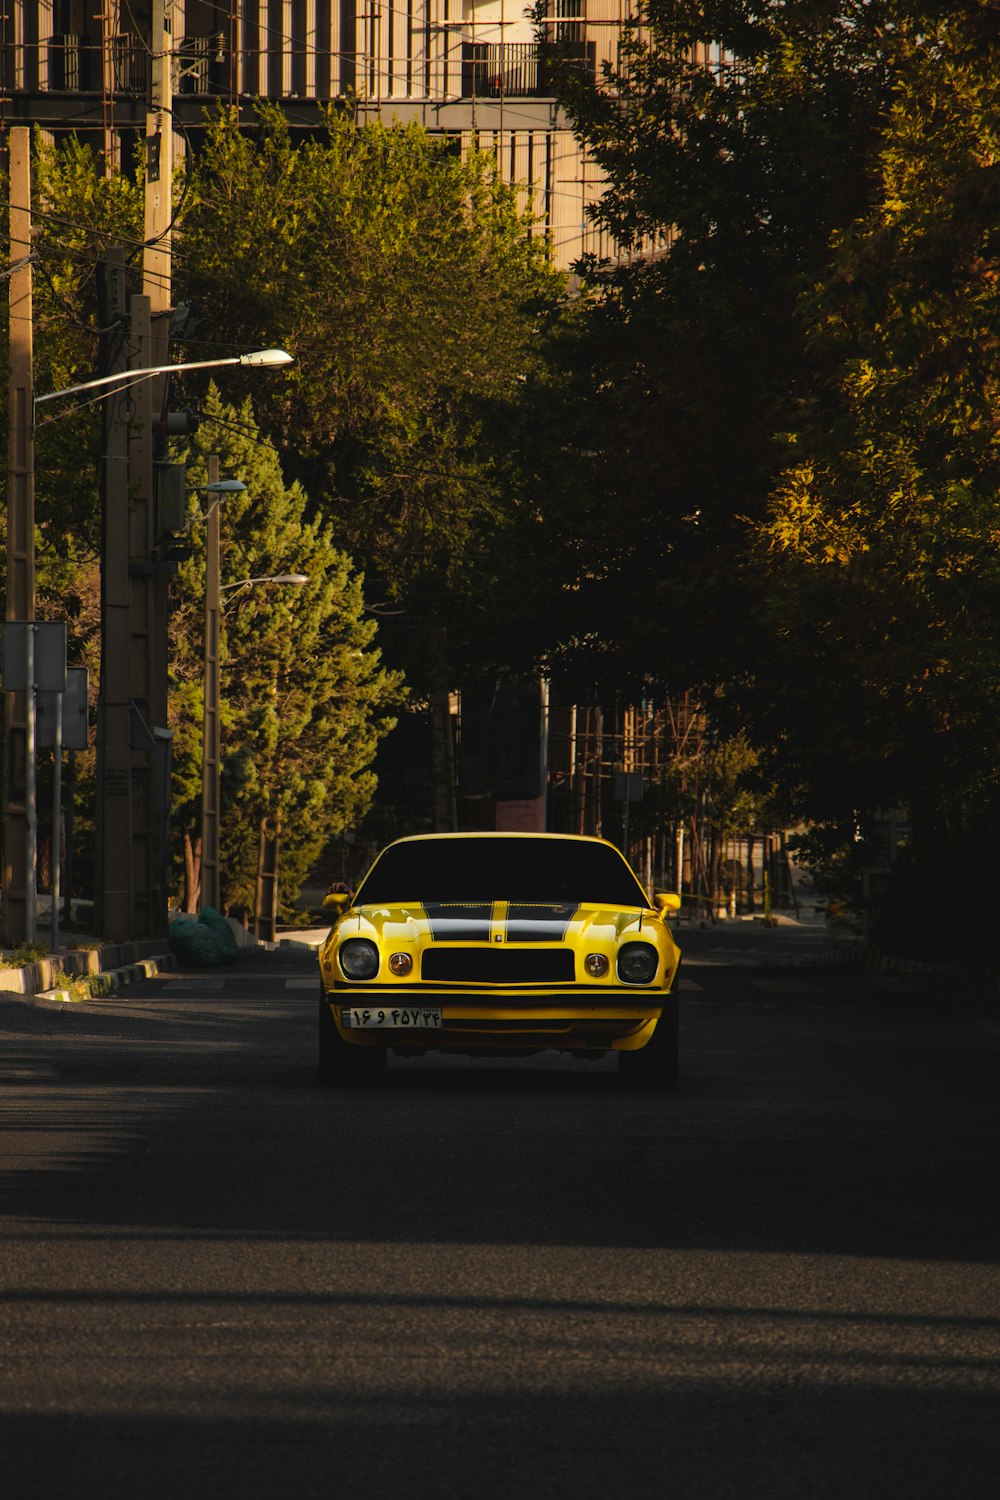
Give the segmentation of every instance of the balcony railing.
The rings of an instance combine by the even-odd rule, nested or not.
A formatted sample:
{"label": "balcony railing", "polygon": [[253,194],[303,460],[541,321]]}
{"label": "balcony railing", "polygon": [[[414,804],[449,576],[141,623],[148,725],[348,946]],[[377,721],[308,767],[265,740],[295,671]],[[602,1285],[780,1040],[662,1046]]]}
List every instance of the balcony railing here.
{"label": "balcony railing", "polygon": [[145,97],[148,81],[148,48],[142,39],[132,33],[123,33],[111,38],[111,61],[115,92],[141,97]]}
{"label": "balcony railing", "polygon": [[[491,44],[487,43],[464,43],[462,50],[462,96],[468,98],[491,99],[515,97],[548,97],[553,91],[534,43]],[[559,56],[577,61],[587,72],[596,73],[596,43],[562,36]]]}
{"label": "balcony railing", "polygon": [[48,46],[49,88],[58,91],[79,91],[89,86],[87,79],[87,60],[83,35],[65,33],[52,36]]}
{"label": "balcony railing", "polygon": [[531,43],[490,44],[486,43],[464,43],[462,50],[462,96],[468,98],[493,99],[503,97],[538,97],[542,92],[539,64],[536,47]]}
{"label": "balcony railing", "polygon": [[[48,40],[48,88],[54,91],[97,92],[102,89],[102,45],[99,38],[78,33],[58,33]],[[143,97],[146,93],[148,73],[148,48],[138,36],[130,33],[121,33],[110,37],[108,55],[111,85],[114,93]]]}

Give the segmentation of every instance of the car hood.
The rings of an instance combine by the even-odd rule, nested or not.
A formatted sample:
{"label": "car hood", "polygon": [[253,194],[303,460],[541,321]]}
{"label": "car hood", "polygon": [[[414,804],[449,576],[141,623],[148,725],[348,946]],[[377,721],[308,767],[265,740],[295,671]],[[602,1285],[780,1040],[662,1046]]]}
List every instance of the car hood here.
{"label": "car hood", "polygon": [[629,935],[640,936],[643,929],[663,926],[657,914],[644,908],[609,908],[598,904],[576,903],[494,903],[408,903],[397,905],[381,904],[349,908],[334,930],[341,941],[352,935],[390,943],[481,943],[550,944],[587,941],[613,942]]}

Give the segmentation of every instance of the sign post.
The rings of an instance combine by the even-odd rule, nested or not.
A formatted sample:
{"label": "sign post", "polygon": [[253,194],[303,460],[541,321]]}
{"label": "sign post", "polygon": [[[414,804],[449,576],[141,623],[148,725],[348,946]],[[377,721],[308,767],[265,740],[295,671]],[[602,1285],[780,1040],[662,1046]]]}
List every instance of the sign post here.
{"label": "sign post", "polygon": [[[37,716],[36,739],[38,748],[54,750],[53,807],[53,835],[51,909],[51,945],[54,952],[58,949],[60,932],[62,840],[62,749],[73,751],[87,748],[89,735],[88,710],[89,674],[86,668],[67,668],[65,693],[40,691],[37,696]],[[67,906],[72,895],[67,889]]]}
{"label": "sign post", "polygon": [[624,803],[623,824],[623,852],[628,859],[629,839],[629,814],[631,804],[643,801],[644,781],[642,774],[637,772],[615,771],[613,775],[613,800]]}
{"label": "sign post", "polygon": [[24,768],[25,846],[24,875],[25,884],[24,941],[33,944],[36,934],[37,801],[36,780],[36,752],[37,694],[40,690],[55,694],[60,702],[66,687],[66,623],[62,622],[16,621],[3,623],[3,682],[4,692],[25,692]]}

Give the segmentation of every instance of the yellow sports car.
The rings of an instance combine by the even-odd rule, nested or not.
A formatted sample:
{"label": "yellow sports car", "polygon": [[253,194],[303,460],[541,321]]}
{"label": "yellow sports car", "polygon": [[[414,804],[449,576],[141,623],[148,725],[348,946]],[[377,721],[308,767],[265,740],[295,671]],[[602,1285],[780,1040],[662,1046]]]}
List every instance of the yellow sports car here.
{"label": "yellow sports car", "polygon": [[382,1071],[390,1048],[401,1055],[437,1051],[518,1055],[554,1048],[587,1058],[617,1052],[620,1072],[642,1087],[673,1087],[678,1077],[678,1018],[675,986],[681,957],[665,919],[681,905],[677,894],[655,893],[651,902],[619,850],[601,839],[565,835],[474,833],[401,838],[378,856],[356,893],[330,893],[324,904],[338,915],[320,951],[319,1074],[323,1084],[359,1083]]}

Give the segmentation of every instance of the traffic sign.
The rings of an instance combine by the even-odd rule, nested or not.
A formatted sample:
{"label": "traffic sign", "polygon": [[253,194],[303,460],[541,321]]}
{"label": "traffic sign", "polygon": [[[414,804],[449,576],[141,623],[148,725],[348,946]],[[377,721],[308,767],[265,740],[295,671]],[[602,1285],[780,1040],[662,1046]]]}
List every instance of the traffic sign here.
{"label": "traffic sign", "polygon": [[[66,690],[67,666],[67,646],[66,625],[65,621],[8,621],[3,624],[3,691],[8,692],[26,691],[29,686],[41,691],[62,692]],[[33,635],[34,681],[29,684],[27,677],[28,633],[30,629]]]}

